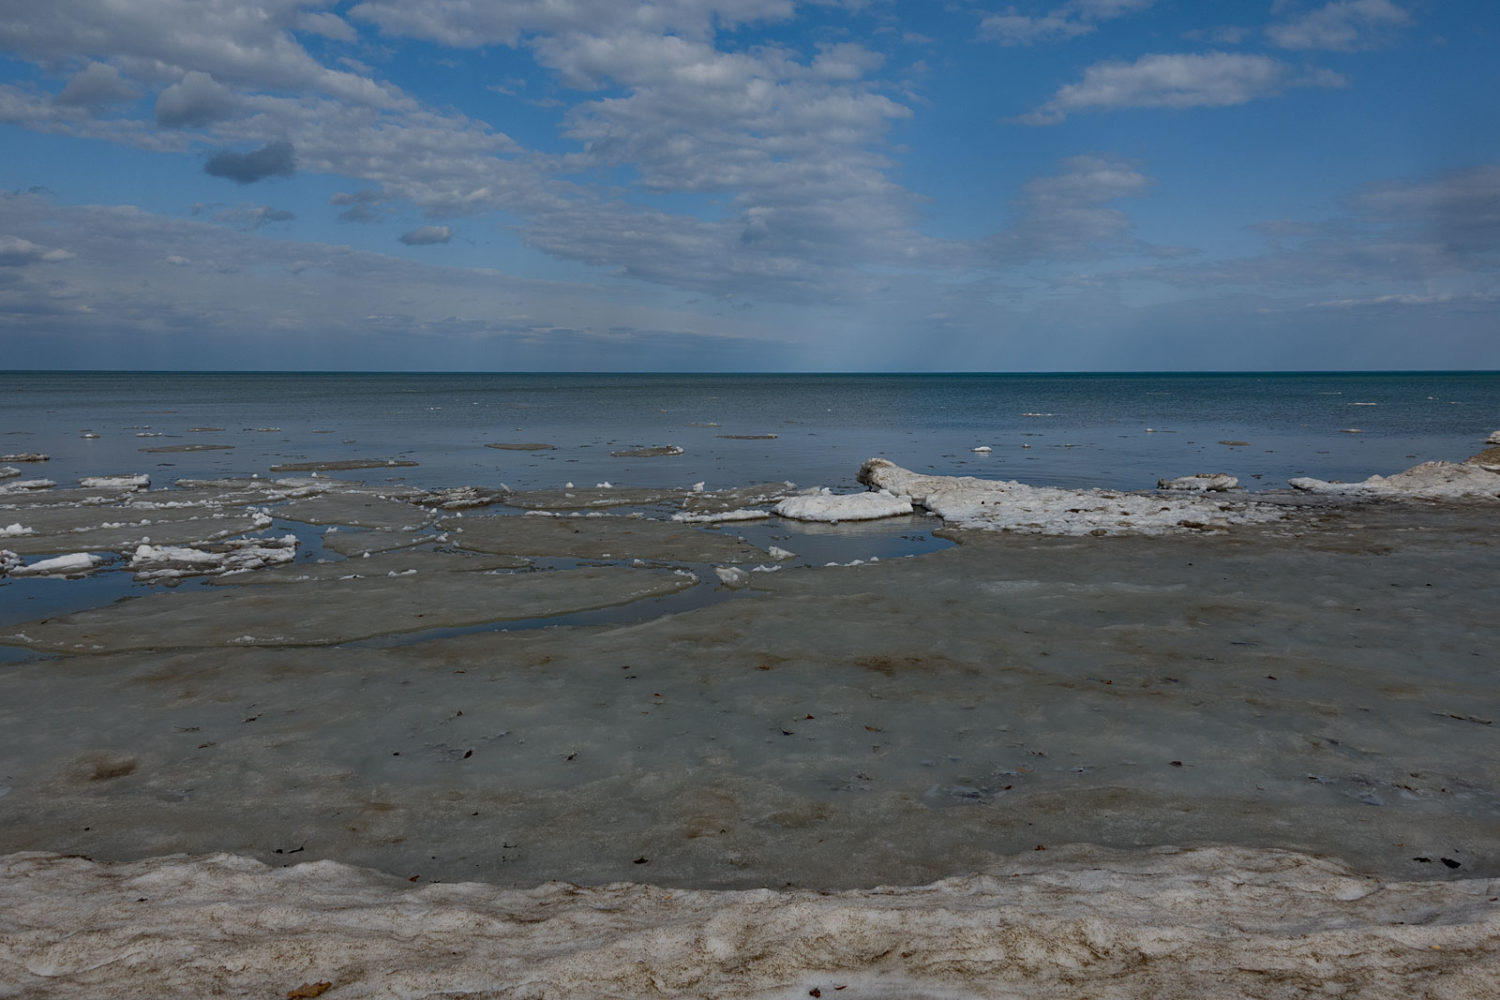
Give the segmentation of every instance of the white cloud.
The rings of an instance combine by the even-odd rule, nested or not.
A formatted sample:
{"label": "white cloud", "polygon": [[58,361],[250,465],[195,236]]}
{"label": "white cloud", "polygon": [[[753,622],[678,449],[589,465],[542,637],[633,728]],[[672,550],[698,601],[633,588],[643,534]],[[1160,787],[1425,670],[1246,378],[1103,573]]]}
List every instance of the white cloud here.
{"label": "white cloud", "polygon": [[1407,12],[1388,0],[1336,0],[1321,7],[1267,28],[1268,37],[1279,47],[1295,50],[1321,49],[1347,52],[1375,48],[1387,43],[1394,31],[1410,23],[1411,17]]}
{"label": "white cloud", "polygon": [[1009,46],[1063,41],[1097,31],[1099,23],[1144,10],[1152,6],[1156,0],[1070,0],[1039,16],[1030,16],[1018,13],[1015,7],[1008,7],[1004,13],[988,13],[981,19],[979,31],[981,38]]}
{"label": "white cloud", "polygon": [[139,92],[122,78],[115,66],[91,61],[86,67],[74,75],[57,95],[55,99],[59,104],[93,108],[113,103],[134,100]]}
{"label": "white cloud", "polygon": [[21,267],[37,263],[56,263],[72,259],[76,256],[67,250],[51,249],[23,238],[12,236],[0,236],[0,267]]}
{"label": "white cloud", "polygon": [[1070,114],[1083,111],[1147,107],[1187,108],[1232,106],[1283,93],[1287,88],[1312,86],[1339,87],[1347,83],[1340,75],[1321,70],[1299,75],[1286,64],[1262,55],[1214,52],[1205,54],[1158,54],[1142,56],[1134,62],[1104,62],[1088,67],[1081,82],[1064,86],[1036,111],[1015,120],[1022,123],[1042,125],[1060,122]]}
{"label": "white cloud", "polygon": [[189,71],[182,79],[163,90],[158,97],[155,107],[155,116],[158,123],[168,127],[200,127],[230,117],[238,107],[238,101],[229,89],[220,84],[209,74],[198,71]]}
{"label": "white cloud", "polygon": [[1008,264],[1047,259],[1081,259],[1105,251],[1150,252],[1133,238],[1130,217],[1108,204],[1120,198],[1145,196],[1154,182],[1131,162],[1111,157],[1087,155],[1065,159],[1058,174],[1035,178],[1025,184],[1020,198],[1015,203],[1015,217],[1008,227],[984,241],[984,251],[996,262]]}
{"label": "white cloud", "polygon": [[209,73],[223,83],[258,89],[310,91],[377,106],[394,106],[405,100],[398,91],[355,74],[324,67],[297,42],[292,31],[304,14],[329,5],[328,0],[199,0],[132,0],[128,3],[99,3],[92,0],[0,0],[0,48],[39,63],[63,62],[82,57],[109,57],[114,65],[137,79],[164,83],[179,80],[189,71]]}
{"label": "white cloud", "polygon": [[792,0],[659,0],[653,3],[634,3],[621,0],[508,0],[502,3],[476,3],[471,0],[366,0],[348,11],[351,17],[376,23],[385,34],[422,38],[458,47],[475,47],[493,44],[516,45],[528,34],[564,34],[575,31],[605,36],[623,32],[670,33],[699,40],[712,37],[716,24],[727,29],[747,22],[788,20],[796,11]]}

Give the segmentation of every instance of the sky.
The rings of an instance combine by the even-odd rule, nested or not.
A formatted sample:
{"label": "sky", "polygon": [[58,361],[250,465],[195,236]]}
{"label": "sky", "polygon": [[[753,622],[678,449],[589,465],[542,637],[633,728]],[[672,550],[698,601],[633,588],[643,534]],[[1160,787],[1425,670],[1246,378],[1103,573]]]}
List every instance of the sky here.
{"label": "sky", "polygon": [[53,0],[0,0],[0,369],[528,371],[1047,371],[1500,369],[1500,4],[1492,0]]}

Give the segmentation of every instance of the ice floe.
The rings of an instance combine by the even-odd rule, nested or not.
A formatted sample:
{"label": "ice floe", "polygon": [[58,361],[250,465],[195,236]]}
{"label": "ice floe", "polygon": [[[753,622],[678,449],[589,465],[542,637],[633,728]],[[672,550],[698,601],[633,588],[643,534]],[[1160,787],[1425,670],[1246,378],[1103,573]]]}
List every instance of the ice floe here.
{"label": "ice floe", "polygon": [[11,537],[19,537],[27,535],[31,535],[35,533],[33,529],[16,522],[6,526],[0,526],[0,538]]}
{"label": "ice floe", "polygon": [[790,497],[779,502],[774,509],[777,515],[796,520],[827,522],[870,520],[913,513],[912,500],[885,490],[853,494],[835,494],[826,487],[816,492]]}
{"label": "ice floe", "polygon": [[19,469],[12,466],[0,466],[0,479],[6,479],[18,477],[21,474]]}
{"label": "ice floe", "polygon": [[289,562],[295,557],[298,541],[295,535],[288,534],[279,538],[246,538],[229,540],[207,547],[158,546],[147,544],[139,545],[131,557],[130,566],[137,579],[155,582],[193,576],[244,572]]}
{"label": "ice floe", "polygon": [[40,453],[26,452],[28,453],[13,453],[0,455],[0,462],[9,462],[32,463],[49,461],[50,456]]}
{"label": "ice floe", "polygon": [[665,457],[676,456],[684,454],[684,449],[677,445],[663,445],[614,451],[610,453],[612,457],[642,458],[651,457]]}
{"label": "ice floe", "polygon": [[86,575],[105,562],[104,558],[92,553],[80,552],[55,557],[16,567],[9,570],[10,575],[19,577],[26,576],[75,576]]}
{"label": "ice floe", "polygon": [[704,513],[682,512],[673,514],[671,519],[676,522],[691,523],[715,523],[764,519],[771,516],[771,511],[756,509],[741,508],[732,510]]}
{"label": "ice floe", "polygon": [[129,475],[97,476],[83,477],[78,480],[80,486],[89,489],[131,490],[138,490],[147,489],[150,484],[149,476],[144,474]]}
{"label": "ice floe", "polygon": [[884,459],[872,458],[860,469],[859,481],[909,499],[954,526],[972,529],[1066,535],[1160,534],[1278,520],[1284,512],[1267,505],[1230,502],[1198,496],[1166,497],[1101,490],[1073,490],[975,478],[925,475],[912,472]]}
{"label": "ice floe", "polygon": [[1425,499],[1446,501],[1500,498],[1500,475],[1475,462],[1456,463],[1441,461],[1423,463],[1389,477],[1376,475],[1357,483],[1336,483],[1305,477],[1292,479],[1288,483],[1295,489],[1315,493],[1370,497]]}
{"label": "ice floe", "polygon": [[1225,473],[1198,473],[1193,475],[1159,480],[1156,489],[1195,492],[1219,492],[1237,489],[1239,485],[1238,479]]}
{"label": "ice floe", "polygon": [[1500,445],[1500,430],[1496,430],[1490,434],[1486,440],[1486,444]]}
{"label": "ice floe", "polygon": [[57,485],[55,481],[38,478],[40,479],[17,480],[0,483],[0,494],[15,493],[49,489]]}

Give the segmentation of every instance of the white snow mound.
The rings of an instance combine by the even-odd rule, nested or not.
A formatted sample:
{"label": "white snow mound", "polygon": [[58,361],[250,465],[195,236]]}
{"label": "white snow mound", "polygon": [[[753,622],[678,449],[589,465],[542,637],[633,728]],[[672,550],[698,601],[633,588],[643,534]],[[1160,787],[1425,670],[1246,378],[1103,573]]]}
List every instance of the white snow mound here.
{"label": "white snow mound", "polygon": [[875,519],[913,513],[912,503],[907,497],[894,495],[886,489],[858,494],[835,494],[825,488],[817,492],[790,497],[779,502],[773,510],[780,516],[797,520],[827,522]]}
{"label": "white snow mound", "polygon": [[1075,535],[1162,534],[1227,527],[1236,524],[1262,523],[1281,519],[1283,512],[1273,507],[1247,502],[1232,502],[1200,495],[1168,497],[1093,489],[1079,490],[1032,486],[1017,482],[918,474],[880,458],[872,458],[860,469],[859,481],[905,497],[957,528],[1071,536]]}

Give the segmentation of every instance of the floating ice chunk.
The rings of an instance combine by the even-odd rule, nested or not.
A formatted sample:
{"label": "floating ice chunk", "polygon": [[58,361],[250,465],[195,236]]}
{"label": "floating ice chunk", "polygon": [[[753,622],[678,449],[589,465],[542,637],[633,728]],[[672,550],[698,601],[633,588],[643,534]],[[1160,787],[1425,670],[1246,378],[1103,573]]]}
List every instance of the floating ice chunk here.
{"label": "floating ice chunk", "polygon": [[0,576],[6,575],[16,568],[24,565],[24,559],[18,554],[9,550],[0,549]]}
{"label": "floating ice chunk", "polygon": [[13,568],[9,571],[11,576],[80,576],[88,573],[105,561],[102,557],[89,553],[72,553]]}
{"label": "floating ice chunk", "polygon": [[89,431],[82,433],[81,437],[84,439],[99,439],[99,434]]}
{"label": "floating ice chunk", "polygon": [[19,469],[12,466],[4,466],[0,468],[0,479],[5,479],[17,477],[21,474]]}
{"label": "floating ice chunk", "polygon": [[12,453],[0,455],[0,461],[7,462],[19,462],[26,463],[45,462],[49,460],[49,455],[38,453]]}
{"label": "floating ice chunk", "polygon": [[993,450],[991,446],[985,445],[970,448],[973,453],[989,453]]}
{"label": "floating ice chunk", "polygon": [[[692,491],[696,493],[704,492],[706,485],[706,481],[700,481],[692,485]],[[1500,431],[1497,431],[1495,435],[1492,435],[1492,441],[1500,442]],[[15,474],[19,474],[17,471]]]}
{"label": "floating ice chunk", "polygon": [[682,455],[685,451],[682,447],[675,445],[656,446],[614,451],[610,453],[612,457],[628,457],[632,458],[665,457]]}
{"label": "floating ice chunk", "polygon": [[106,489],[137,490],[149,488],[150,483],[149,476],[142,474],[129,475],[81,477],[78,481],[81,487],[93,489]]}
{"label": "floating ice chunk", "polygon": [[1409,498],[1439,500],[1492,499],[1500,498],[1500,473],[1493,472],[1478,464],[1435,461],[1423,463],[1389,477],[1375,475],[1359,483],[1334,483],[1307,477],[1291,479],[1288,484],[1297,489],[1317,493],[1377,497]]}
{"label": "floating ice chunk", "polygon": [[684,523],[713,523],[764,519],[771,516],[771,512],[766,510],[741,508],[733,510],[701,513],[683,512],[673,514],[671,520]]}
{"label": "floating ice chunk", "polygon": [[786,498],[778,503],[773,511],[780,516],[798,520],[829,522],[852,520],[867,520],[913,513],[912,503],[908,498],[895,495],[884,489],[874,492],[836,495],[826,488],[818,492]]}
{"label": "floating ice chunk", "polygon": [[0,527],[0,537],[18,537],[34,534],[34,530],[17,522],[6,526]]}
{"label": "floating ice chunk", "polygon": [[781,561],[795,557],[795,553],[775,545],[771,545],[768,549],[769,555],[774,559]]}
{"label": "floating ice chunk", "polygon": [[714,567],[715,574],[725,586],[735,589],[745,586],[750,580],[749,571],[736,567]]}
{"label": "floating ice chunk", "polygon": [[1486,440],[1486,444],[1496,445],[1500,445],[1500,430],[1496,430],[1490,434]]}
{"label": "floating ice chunk", "polygon": [[240,573],[289,562],[295,557],[298,541],[295,535],[288,534],[278,539],[244,538],[231,540],[204,547],[137,545],[129,563],[137,579],[155,582],[197,575]]}
{"label": "floating ice chunk", "polygon": [[14,493],[26,491],[48,489],[57,485],[54,480],[40,479],[17,480],[0,484],[0,493]]}
{"label": "floating ice chunk", "polygon": [[1198,492],[1221,492],[1238,488],[1239,484],[1237,478],[1224,473],[1198,473],[1193,475],[1159,480],[1156,489]]}

